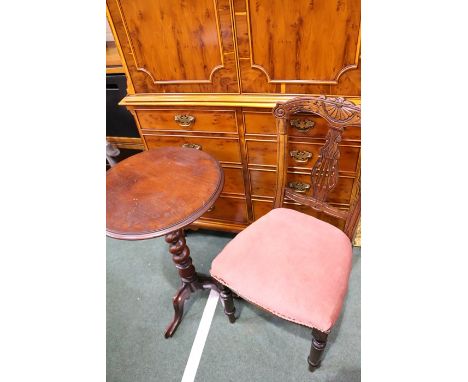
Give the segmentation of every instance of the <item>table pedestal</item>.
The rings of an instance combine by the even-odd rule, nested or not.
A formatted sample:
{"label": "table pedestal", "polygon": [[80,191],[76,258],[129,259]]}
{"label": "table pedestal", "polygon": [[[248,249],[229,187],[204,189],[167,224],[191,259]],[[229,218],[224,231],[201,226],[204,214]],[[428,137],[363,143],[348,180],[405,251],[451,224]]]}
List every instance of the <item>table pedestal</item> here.
{"label": "table pedestal", "polygon": [[220,293],[218,286],[211,277],[197,273],[190,257],[190,251],[186,243],[183,228],[166,235],[165,240],[169,245],[169,252],[171,253],[182,283],[173,299],[173,304],[175,313],[172,321],[168,326],[165,333],[165,338],[172,337],[182,319],[185,300],[190,299],[190,295],[198,290],[213,289]]}

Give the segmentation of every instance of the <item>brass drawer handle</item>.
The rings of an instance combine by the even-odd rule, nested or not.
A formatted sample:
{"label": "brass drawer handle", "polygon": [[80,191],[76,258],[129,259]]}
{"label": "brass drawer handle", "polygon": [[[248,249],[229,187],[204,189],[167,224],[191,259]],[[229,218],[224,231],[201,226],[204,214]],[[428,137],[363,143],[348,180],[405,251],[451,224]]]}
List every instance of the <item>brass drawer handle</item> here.
{"label": "brass drawer handle", "polygon": [[302,132],[306,132],[307,131],[315,126],[315,122],[311,120],[305,119],[291,119],[290,121],[290,125],[298,130]]}
{"label": "brass drawer handle", "polygon": [[197,144],[191,143],[186,143],[182,145],[182,147],[195,149],[200,150],[202,149],[202,146]]}
{"label": "brass drawer handle", "polygon": [[296,162],[301,163],[307,163],[312,157],[312,153],[311,153],[307,151],[303,151],[293,150],[294,151],[290,151],[290,155]]}
{"label": "brass drawer handle", "polygon": [[293,189],[297,192],[299,193],[303,193],[307,192],[310,188],[311,187],[310,184],[299,182],[289,182],[288,186]]}
{"label": "brass drawer handle", "polygon": [[177,123],[182,127],[189,127],[194,123],[195,119],[195,117],[187,114],[176,114],[174,118]]}

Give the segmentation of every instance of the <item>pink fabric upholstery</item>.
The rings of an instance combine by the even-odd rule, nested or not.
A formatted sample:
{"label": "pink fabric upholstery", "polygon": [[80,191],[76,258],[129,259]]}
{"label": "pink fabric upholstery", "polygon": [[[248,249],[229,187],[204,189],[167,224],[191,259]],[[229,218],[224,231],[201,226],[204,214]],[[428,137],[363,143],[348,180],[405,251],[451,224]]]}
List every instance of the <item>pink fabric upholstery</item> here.
{"label": "pink fabric upholstery", "polygon": [[271,211],[236,236],[213,261],[211,271],[212,276],[247,300],[287,320],[324,331],[329,331],[339,315],[347,288],[352,259],[352,248],[349,238],[336,227],[315,218],[290,209],[279,208]]}

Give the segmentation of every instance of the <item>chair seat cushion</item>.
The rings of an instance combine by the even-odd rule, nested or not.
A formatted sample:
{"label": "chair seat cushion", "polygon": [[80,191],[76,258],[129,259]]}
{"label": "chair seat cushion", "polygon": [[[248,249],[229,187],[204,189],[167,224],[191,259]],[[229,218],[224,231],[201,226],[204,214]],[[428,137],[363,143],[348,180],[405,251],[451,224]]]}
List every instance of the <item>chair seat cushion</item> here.
{"label": "chair seat cushion", "polygon": [[291,209],[277,208],[262,217],[236,236],[212,262],[211,275],[243,298],[278,316],[293,322],[328,332],[338,318],[347,289],[352,260],[352,246],[348,237],[339,229],[323,221]]}

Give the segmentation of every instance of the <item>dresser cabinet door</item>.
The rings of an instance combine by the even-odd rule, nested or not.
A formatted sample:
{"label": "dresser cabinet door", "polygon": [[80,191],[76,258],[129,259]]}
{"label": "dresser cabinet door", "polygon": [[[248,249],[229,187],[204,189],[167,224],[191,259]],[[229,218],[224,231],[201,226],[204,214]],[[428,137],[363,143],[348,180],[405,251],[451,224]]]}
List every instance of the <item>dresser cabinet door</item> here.
{"label": "dresser cabinet door", "polygon": [[195,0],[178,1],[156,0],[107,0],[108,10],[129,71],[131,81],[130,92],[143,93],[172,92],[239,92],[236,64],[233,25],[231,15],[231,2],[227,0]]}
{"label": "dresser cabinet door", "polygon": [[359,68],[360,46],[360,0],[298,0],[285,2],[284,0],[236,0],[235,4],[236,30],[238,39],[242,93],[282,93],[295,94],[306,93],[360,95],[360,72]]}

